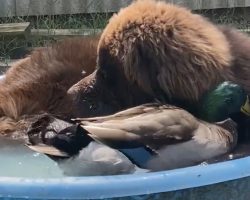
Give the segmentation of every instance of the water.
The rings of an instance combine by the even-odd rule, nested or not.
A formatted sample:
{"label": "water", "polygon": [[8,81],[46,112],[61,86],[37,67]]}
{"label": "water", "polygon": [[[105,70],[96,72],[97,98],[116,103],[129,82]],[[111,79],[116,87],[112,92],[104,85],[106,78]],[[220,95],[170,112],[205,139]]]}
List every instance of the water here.
{"label": "water", "polygon": [[[57,178],[64,177],[62,170],[58,167],[57,163],[52,160],[43,154],[36,153],[25,146],[23,142],[0,137],[0,142],[0,177],[12,177],[35,178]],[[231,154],[221,156],[207,161],[202,162],[201,165],[207,165],[213,163],[220,162],[228,160],[235,159],[247,156],[250,156],[250,144],[239,145]],[[139,170],[137,173],[141,173]]]}
{"label": "water", "polygon": [[43,154],[35,153],[32,151],[21,142],[19,141],[13,141],[8,139],[4,139],[0,138],[0,166],[1,164],[0,171],[0,177],[15,177],[38,178],[56,178],[63,177],[63,175],[56,163]]}
{"label": "water", "polygon": [[236,148],[230,153],[217,157],[213,158],[202,163],[202,164],[206,163],[204,164],[209,164],[221,162],[229,160],[232,160],[242,158],[248,156],[250,156],[250,143],[248,140],[246,143],[242,144],[238,144]]}

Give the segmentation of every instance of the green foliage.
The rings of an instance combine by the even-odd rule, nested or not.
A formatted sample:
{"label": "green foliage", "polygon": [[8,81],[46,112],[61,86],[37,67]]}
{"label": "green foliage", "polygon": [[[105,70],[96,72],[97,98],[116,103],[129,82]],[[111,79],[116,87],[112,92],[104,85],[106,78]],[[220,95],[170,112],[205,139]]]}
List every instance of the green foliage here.
{"label": "green foliage", "polygon": [[[90,13],[88,14],[57,15],[39,16],[10,17],[0,18],[0,23],[31,22],[31,28],[40,29],[47,29],[48,31],[52,29],[84,29],[88,28],[95,29],[103,29],[107,24],[109,19],[114,13]],[[43,46],[49,44],[53,41],[55,41],[55,38],[50,36],[48,37],[40,37],[24,39],[17,38],[7,39],[6,37],[0,36],[0,61],[5,61],[13,58],[13,54],[17,51],[24,49],[28,49],[39,46]],[[232,24],[238,28],[245,28],[250,26],[249,22],[245,16],[246,11],[242,12],[238,12],[234,9],[218,9],[214,10],[209,10],[195,11],[209,18],[216,23],[223,24]]]}
{"label": "green foliage", "polygon": [[249,14],[249,8],[229,8],[227,9],[222,9],[206,10],[202,10],[196,11],[196,13],[201,14],[206,17],[210,19],[212,21],[217,24],[225,24],[233,26],[239,29],[243,29],[248,28],[250,27]]}
{"label": "green foliage", "polygon": [[[21,17],[16,17],[0,18],[0,23],[14,23],[27,22],[31,22],[31,28],[40,29],[47,29],[48,31],[52,29],[88,29],[86,28],[95,29],[103,29],[106,25],[108,21],[112,14],[110,13],[93,13],[89,14],[83,14],[67,15],[45,16]],[[4,36],[0,36],[0,62],[4,63],[8,63],[10,59],[15,57],[21,53],[18,51],[27,51],[35,47],[43,46],[47,45],[56,40],[53,36],[41,37],[31,37],[27,39],[23,38],[8,38]]]}

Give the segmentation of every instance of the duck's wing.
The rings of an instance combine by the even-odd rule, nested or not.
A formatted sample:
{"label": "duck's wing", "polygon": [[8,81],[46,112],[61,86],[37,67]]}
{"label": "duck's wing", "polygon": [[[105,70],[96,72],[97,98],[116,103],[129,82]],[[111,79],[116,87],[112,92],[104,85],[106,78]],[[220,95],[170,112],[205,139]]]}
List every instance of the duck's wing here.
{"label": "duck's wing", "polygon": [[192,138],[195,131],[199,125],[199,122],[192,115],[185,111],[179,108],[173,107],[164,106],[152,107],[149,106],[147,112],[142,112],[139,114],[135,114],[132,116],[128,117],[123,113],[123,118],[106,118],[105,121],[97,121],[93,122],[85,121],[81,121],[80,124],[85,130],[87,130],[94,139],[99,141],[114,148],[129,148],[136,147],[144,145],[154,149],[163,145],[166,145],[178,143],[188,140]]}
{"label": "duck's wing", "polygon": [[165,105],[155,102],[157,103],[149,103],[138,106],[121,111],[116,113],[112,115],[98,117],[84,118],[80,118],[72,119],[74,122],[88,123],[92,122],[99,123],[112,120],[116,120],[114,121],[120,120],[127,119],[138,115],[152,113],[156,112],[159,110],[164,109],[162,108],[167,109],[176,108],[175,106],[169,105]]}
{"label": "duck's wing", "polygon": [[[162,169],[168,169],[180,166],[188,166],[229,151],[233,147],[236,142],[235,137],[231,134],[235,131],[234,123],[227,121],[215,125],[200,121],[184,110],[177,108],[160,107],[150,112],[146,112],[118,120],[108,120],[101,122],[86,122],[76,125],[72,125],[54,134],[49,130],[45,128],[37,134],[31,134],[33,142],[30,148],[38,152],[48,154],[53,160],[53,157],[60,157],[73,156],[79,153],[83,149],[88,149],[90,144],[99,144],[104,147],[110,147],[123,153],[133,163],[138,166],[144,168],[149,168],[155,170],[157,165]],[[37,130],[35,125],[34,131]],[[148,165],[149,161],[152,164]]]}

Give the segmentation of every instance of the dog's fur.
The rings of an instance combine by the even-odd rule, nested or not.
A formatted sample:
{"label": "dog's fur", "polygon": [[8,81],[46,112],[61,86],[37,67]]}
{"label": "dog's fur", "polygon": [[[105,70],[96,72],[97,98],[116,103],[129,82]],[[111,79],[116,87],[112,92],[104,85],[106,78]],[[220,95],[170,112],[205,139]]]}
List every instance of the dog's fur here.
{"label": "dog's fur", "polygon": [[[157,99],[164,102],[175,104],[184,108],[190,107],[197,104],[203,95],[220,83],[226,80],[235,82],[243,86],[246,91],[250,94],[250,38],[244,34],[237,31],[231,28],[222,27],[215,25],[205,18],[200,15],[194,14],[189,10],[175,5],[157,1],[149,0],[138,0],[112,17],[104,30],[99,42],[98,51],[97,71],[93,77],[94,81],[89,81],[92,85],[88,91],[83,89],[80,95],[78,90],[78,95],[85,99],[92,99],[96,105],[106,101],[107,96],[111,96],[116,103],[116,111],[140,104],[149,102]],[[81,104],[81,97],[76,106],[81,106],[81,113],[78,115],[87,116],[92,116],[96,113],[92,111],[85,112],[88,110],[87,105]],[[105,107],[112,106],[103,103],[98,113],[110,114]],[[94,92],[97,90],[104,90],[105,87],[109,89],[105,94],[101,94]],[[113,112],[113,108],[109,108],[109,112]]]}
{"label": "dog's fur", "polygon": [[[247,34],[239,32],[238,30],[230,28],[225,26],[221,26],[220,29],[222,31],[226,38],[230,46],[230,49],[232,57],[232,62],[230,66],[231,71],[234,77],[233,76],[233,81],[237,83],[243,87],[247,92],[249,95],[250,93],[250,38]],[[227,79],[229,79],[228,76]]]}
{"label": "dog's fur", "polygon": [[67,118],[67,114],[71,113],[71,103],[66,94],[68,89],[84,77],[94,71],[96,64],[97,45],[99,40],[99,36],[95,36],[91,37],[84,37],[64,39],[64,40],[54,43],[53,45],[35,50],[27,57],[15,63],[6,73],[4,78],[0,82],[0,117],[0,133],[10,132],[21,126],[17,124],[26,124],[19,121],[23,115],[30,115],[45,112],[57,115],[65,115]]}
{"label": "dog's fur", "polygon": [[230,76],[230,68],[233,58],[230,49],[229,43],[223,33],[215,26],[203,17],[199,15],[193,14],[187,9],[170,4],[148,0],[137,1],[126,8],[121,10],[117,15],[113,16],[104,31],[99,42],[98,52],[99,59],[98,66],[103,69],[120,67],[126,78],[130,83],[135,83],[144,91],[154,96],[158,96],[157,92],[163,93],[170,98],[175,98],[183,100],[197,101],[201,97],[203,93],[207,91],[223,80]]}

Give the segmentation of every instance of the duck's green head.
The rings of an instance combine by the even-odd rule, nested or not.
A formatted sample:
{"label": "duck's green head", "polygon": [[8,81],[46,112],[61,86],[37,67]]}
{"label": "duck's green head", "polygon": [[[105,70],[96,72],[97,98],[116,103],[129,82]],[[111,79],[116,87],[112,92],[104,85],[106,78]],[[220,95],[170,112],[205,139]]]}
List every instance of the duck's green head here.
{"label": "duck's green head", "polygon": [[246,93],[241,86],[238,85],[231,82],[224,82],[219,85],[213,90],[207,94],[206,94],[202,100],[200,114],[200,118],[207,121],[212,122],[225,120],[227,118],[236,113],[242,112],[247,115],[250,116],[250,106],[248,97]]}

